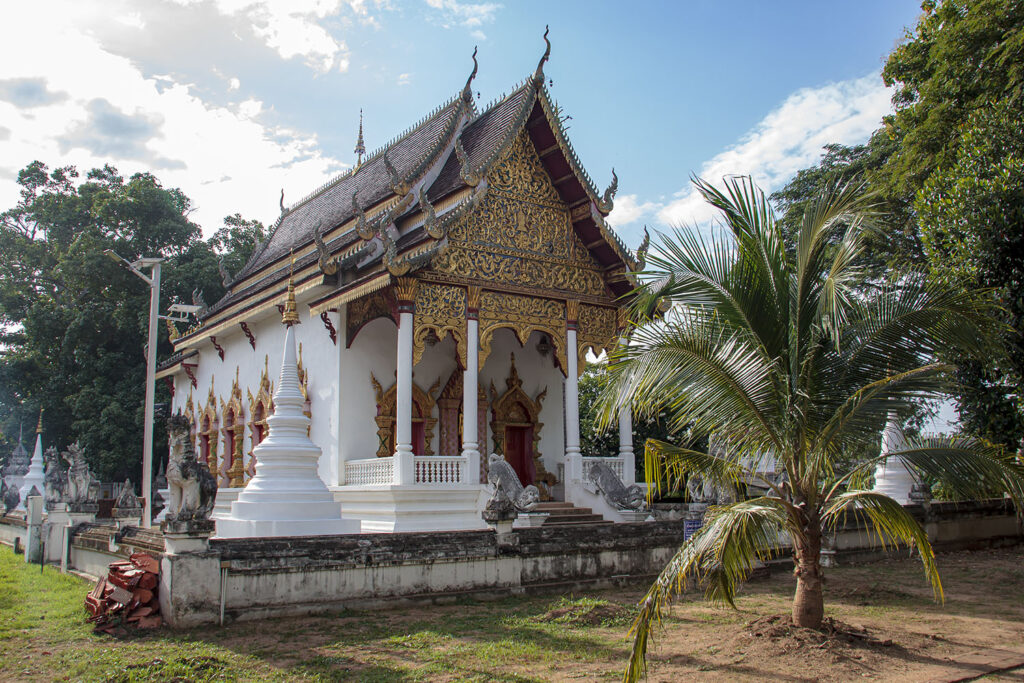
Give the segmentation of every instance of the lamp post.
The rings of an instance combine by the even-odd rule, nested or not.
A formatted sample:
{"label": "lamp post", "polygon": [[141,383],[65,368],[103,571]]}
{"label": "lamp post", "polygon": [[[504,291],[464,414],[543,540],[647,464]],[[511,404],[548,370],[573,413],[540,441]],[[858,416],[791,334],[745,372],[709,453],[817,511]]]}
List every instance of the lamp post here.
{"label": "lamp post", "polygon": [[[123,263],[136,275],[146,282],[150,289],[151,294],[149,316],[147,358],[147,371],[145,395],[143,468],[142,475],[142,495],[145,501],[142,519],[143,528],[151,528],[152,492],[152,481],[153,421],[157,343],[157,324],[159,316],[159,304],[161,269],[162,258],[141,258],[131,263],[109,249],[104,252],[113,260]],[[151,274],[147,277],[139,268],[149,268]]]}

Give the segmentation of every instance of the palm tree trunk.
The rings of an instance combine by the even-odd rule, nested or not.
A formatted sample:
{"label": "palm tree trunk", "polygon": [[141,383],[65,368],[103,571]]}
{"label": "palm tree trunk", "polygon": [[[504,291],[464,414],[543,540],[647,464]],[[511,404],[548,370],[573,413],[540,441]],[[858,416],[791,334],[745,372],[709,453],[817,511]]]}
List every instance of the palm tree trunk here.
{"label": "palm tree trunk", "polygon": [[820,561],[821,539],[821,526],[819,517],[816,512],[809,515],[806,521],[804,538],[799,540],[794,544],[795,558],[795,572],[797,583],[792,609],[792,620],[795,626],[819,630],[823,620],[823,585]]}

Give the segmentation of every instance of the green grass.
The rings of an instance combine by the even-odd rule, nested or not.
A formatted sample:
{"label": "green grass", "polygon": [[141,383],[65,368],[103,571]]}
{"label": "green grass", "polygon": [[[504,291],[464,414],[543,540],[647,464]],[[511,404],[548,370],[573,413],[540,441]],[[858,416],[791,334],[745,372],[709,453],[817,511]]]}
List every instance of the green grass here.
{"label": "green grass", "polygon": [[[453,604],[348,612],[331,615],[255,621],[177,631],[163,628],[118,638],[93,634],[82,603],[91,584],[48,567],[28,566],[8,548],[0,546],[0,681],[97,681],[123,683],[142,681],[464,681],[526,683],[556,679],[618,680],[630,645],[627,634],[644,587],[562,596],[519,596],[491,602],[458,601]],[[961,625],[991,624],[987,637],[995,647],[1024,638],[1024,607],[1000,596],[1019,594],[1024,576],[1019,552],[1000,555],[965,554],[942,557],[949,599],[945,605],[935,605],[915,559],[831,570],[826,588],[828,614],[851,623],[877,622],[873,628],[907,625],[962,641]],[[702,676],[701,672],[743,662],[733,673],[750,670],[757,681],[805,671],[795,652],[783,665],[776,653],[767,659],[727,646],[753,617],[789,612],[793,577],[783,572],[766,581],[744,585],[737,599],[738,611],[711,607],[696,595],[681,598],[664,621],[665,629],[652,658],[652,680]],[[962,646],[976,648],[984,643],[971,641]],[[987,570],[978,574],[979,561]]]}

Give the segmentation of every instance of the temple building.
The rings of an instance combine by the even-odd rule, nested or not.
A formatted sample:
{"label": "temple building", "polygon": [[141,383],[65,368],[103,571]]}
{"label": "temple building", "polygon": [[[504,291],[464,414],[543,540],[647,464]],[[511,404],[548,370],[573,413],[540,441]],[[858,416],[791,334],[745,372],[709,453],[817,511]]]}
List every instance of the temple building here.
{"label": "temple building", "polygon": [[310,419],[309,436],[321,452],[318,471],[348,520],[358,520],[363,532],[482,528],[488,453],[503,454],[523,483],[537,485],[542,499],[587,507],[611,522],[627,518],[588,486],[587,474],[596,459],[606,463],[627,486],[635,481],[630,415],[620,415],[620,451],[598,459],[581,455],[577,383],[588,351],[600,354],[616,345],[625,325],[624,296],[632,290],[639,261],[606,224],[618,181],[600,193],[574,153],[544,81],[550,45],[533,73],[509,95],[479,111],[471,93],[477,65],[458,93],[383,148],[364,157],[361,122],[357,166],[281,212],[268,239],[229,282],[228,294],[200,314],[198,324],[174,339],[175,355],[157,373],[173,384],[173,411],[182,410],[192,423],[197,452],[219,482],[215,517],[223,518],[255,472],[253,449],[267,434],[267,417],[273,413],[274,381],[286,333],[280,318],[291,277],[301,323],[294,328],[304,412]]}

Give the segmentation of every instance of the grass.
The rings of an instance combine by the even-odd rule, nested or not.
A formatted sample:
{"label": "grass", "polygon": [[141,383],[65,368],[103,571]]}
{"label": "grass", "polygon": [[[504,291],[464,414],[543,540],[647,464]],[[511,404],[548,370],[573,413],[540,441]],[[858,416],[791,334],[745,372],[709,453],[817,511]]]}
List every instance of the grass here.
{"label": "grass", "polygon": [[[0,546],[0,680],[106,681],[120,683],[146,681],[479,681],[618,680],[630,643],[627,634],[643,587],[576,595],[516,597],[494,602],[419,607],[238,623],[223,627],[136,632],[123,639],[93,634],[82,605],[89,583],[49,568],[25,565],[23,558]],[[864,666],[879,678],[913,680],[919,668],[967,648],[1024,641],[1024,606],[1004,596],[1019,595],[1024,585],[1023,550],[994,555],[962,554],[942,557],[949,600],[944,607],[932,603],[918,564],[908,560],[834,570],[828,590],[828,614],[847,622],[867,625],[872,631],[901,644],[891,652],[847,652],[838,660],[808,660],[805,653],[774,643],[758,643],[744,636],[746,625],[760,615],[788,612],[793,579],[784,573],[744,588],[737,611],[714,608],[696,599],[683,599],[672,612],[651,654],[651,680],[706,679],[733,680],[817,676],[827,681],[861,677]],[[758,646],[771,646],[768,656]]]}

